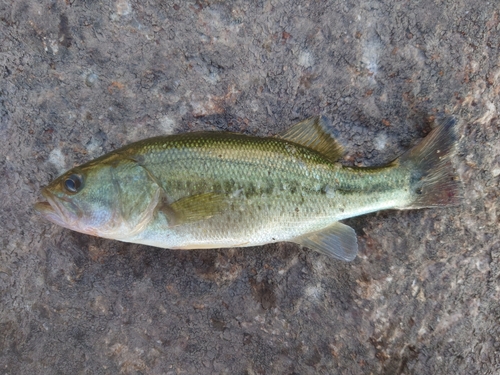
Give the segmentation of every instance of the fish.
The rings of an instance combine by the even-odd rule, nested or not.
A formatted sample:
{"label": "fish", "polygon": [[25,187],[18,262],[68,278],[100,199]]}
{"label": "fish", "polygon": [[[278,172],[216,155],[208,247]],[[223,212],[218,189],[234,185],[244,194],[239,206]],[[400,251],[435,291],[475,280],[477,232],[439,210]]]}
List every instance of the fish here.
{"label": "fish", "polygon": [[457,205],[461,202],[460,181],[453,167],[453,157],[456,151],[456,119],[448,116],[418,144],[388,164],[378,167],[353,167],[338,162],[344,156],[344,147],[331,135],[331,125],[324,116],[315,116],[299,122],[282,134],[270,138],[226,132],[192,132],[145,139],[125,146],[63,173],[40,192],[44,199],[35,204],[35,210],[44,218],[55,224],[78,232],[110,239],[168,249],[203,249],[259,246],[270,243],[291,242],[316,251],[329,257],[346,261],[353,261],[358,253],[357,237],[353,228],[341,222],[345,219],[381,210],[395,209],[402,210]]}

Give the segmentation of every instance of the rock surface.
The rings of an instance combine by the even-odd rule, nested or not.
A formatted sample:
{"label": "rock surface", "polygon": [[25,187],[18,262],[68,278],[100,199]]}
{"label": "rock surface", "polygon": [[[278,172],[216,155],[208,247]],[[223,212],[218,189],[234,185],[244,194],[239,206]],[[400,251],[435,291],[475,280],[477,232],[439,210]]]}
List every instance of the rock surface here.
{"label": "rock surface", "polygon": [[[20,0],[0,3],[0,241],[0,374],[491,374],[500,372],[500,237],[500,128],[498,116],[500,79],[500,6],[498,2],[385,0],[379,1],[130,1]],[[205,129],[234,131],[266,136],[279,133],[297,121],[316,114],[325,114],[348,151],[344,164],[377,165],[391,160],[429,132],[434,119],[449,113],[460,119],[460,141],[456,164],[464,186],[463,206],[443,209],[383,212],[346,221],[359,233],[360,255],[353,263],[342,263],[287,243],[256,248],[191,251],[162,250],[90,237],[57,227],[41,219],[33,210],[40,188],[67,169],[130,142],[155,135]]]}

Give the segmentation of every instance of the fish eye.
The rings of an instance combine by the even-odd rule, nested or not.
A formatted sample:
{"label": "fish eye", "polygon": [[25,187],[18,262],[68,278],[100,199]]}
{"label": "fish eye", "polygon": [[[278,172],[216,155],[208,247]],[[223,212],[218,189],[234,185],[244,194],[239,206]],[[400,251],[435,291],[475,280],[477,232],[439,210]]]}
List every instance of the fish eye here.
{"label": "fish eye", "polygon": [[67,191],[72,193],[76,193],[80,191],[83,185],[83,180],[81,176],[76,174],[71,174],[64,182],[64,186]]}

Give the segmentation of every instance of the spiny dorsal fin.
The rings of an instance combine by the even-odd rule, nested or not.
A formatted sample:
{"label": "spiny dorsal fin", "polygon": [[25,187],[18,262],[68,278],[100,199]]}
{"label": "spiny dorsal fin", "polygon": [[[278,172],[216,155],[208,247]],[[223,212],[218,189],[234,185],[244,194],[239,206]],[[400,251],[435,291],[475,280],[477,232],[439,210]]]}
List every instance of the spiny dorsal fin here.
{"label": "spiny dorsal fin", "polygon": [[335,161],[342,157],[344,153],[343,147],[327,132],[327,119],[322,116],[315,116],[302,121],[296,124],[278,137],[304,146],[312,149],[328,157],[330,160]]}
{"label": "spiny dorsal fin", "polygon": [[294,239],[291,241],[333,258],[345,261],[350,261],[354,260],[358,252],[357,236],[353,228],[339,222],[336,222],[331,226],[319,231],[307,234],[303,236]]}

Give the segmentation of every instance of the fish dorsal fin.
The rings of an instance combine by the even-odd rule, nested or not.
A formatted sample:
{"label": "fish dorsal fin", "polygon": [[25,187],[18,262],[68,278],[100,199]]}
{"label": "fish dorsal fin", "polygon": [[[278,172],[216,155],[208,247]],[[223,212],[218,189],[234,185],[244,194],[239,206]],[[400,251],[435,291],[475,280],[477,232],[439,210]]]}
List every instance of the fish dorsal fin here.
{"label": "fish dorsal fin", "polygon": [[357,236],[353,228],[339,222],[337,222],[331,226],[319,231],[307,234],[303,236],[293,239],[292,242],[297,243],[301,245],[333,258],[345,261],[350,261],[354,260],[358,252]]}
{"label": "fish dorsal fin", "polygon": [[331,160],[335,161],[342,157],[344,153],[343,147],[337,142],[327,130],[328,126],[328,122],[326,118],[322,116],[315,116],[302,121],[296,124],[278,137],[304,146],[312,149],[326,156]]}

